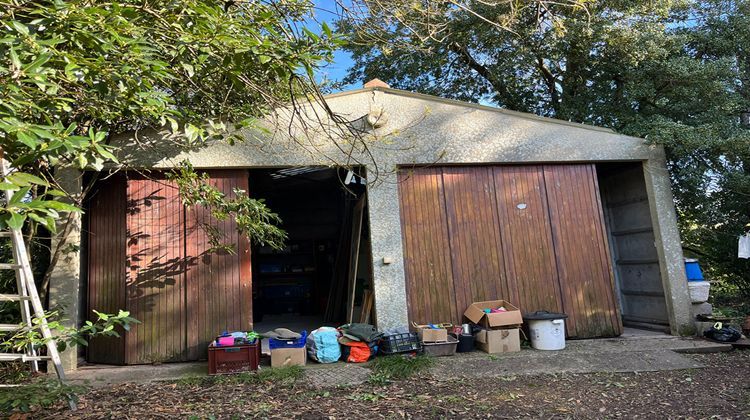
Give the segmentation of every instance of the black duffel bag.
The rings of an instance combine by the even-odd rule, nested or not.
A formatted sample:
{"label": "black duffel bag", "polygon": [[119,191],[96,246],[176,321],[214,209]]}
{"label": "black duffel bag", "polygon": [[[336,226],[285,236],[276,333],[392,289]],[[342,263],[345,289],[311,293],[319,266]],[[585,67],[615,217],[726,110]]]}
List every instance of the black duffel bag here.
{"label": "black duffel bag", "polygon": [[733,327],[729,326],[724,326],[721,322],[717,322],[710,328],[704,331],[703,335],[707,338],[714,341],[725,343],[735,342],[741,338],[741,332]]}

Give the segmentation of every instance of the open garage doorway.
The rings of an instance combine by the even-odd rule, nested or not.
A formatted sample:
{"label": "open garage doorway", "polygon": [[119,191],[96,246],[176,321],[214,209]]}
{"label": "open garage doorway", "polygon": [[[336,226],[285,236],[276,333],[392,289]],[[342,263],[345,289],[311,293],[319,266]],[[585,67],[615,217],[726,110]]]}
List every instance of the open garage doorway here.
{"label": "open garage doorway", "polygon": [[644,176],[644,167],[642,162],[597,163],[597,169],[605,219],[611,249],[616,287],[623,324],[628,327],[652,330],[666,333],[670,331],[669,312],[657,248],[650,203]]}
{"label": "open garage doorway", "polygon": [[254,246],[252,250],[253,313],[255,331],[263,332],[281,327],[297,331],[314,329],[321,326],[337,326],[349,321],[370,321],[373,306],[372,265],[369,237],[369,223],[366,205],[366,178],[363,170],[350,171],[342,168],[308,167],[256,169],[250,171],[250,196],[263,200],[282,220],[282,227],[289,236],[285,246],[281,251],[265,246]]}

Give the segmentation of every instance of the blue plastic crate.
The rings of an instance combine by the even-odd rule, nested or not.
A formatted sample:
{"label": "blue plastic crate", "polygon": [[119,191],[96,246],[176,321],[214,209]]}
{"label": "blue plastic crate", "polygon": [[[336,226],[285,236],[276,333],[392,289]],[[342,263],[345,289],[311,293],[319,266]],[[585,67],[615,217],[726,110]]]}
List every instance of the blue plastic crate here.
{"label": "blue plastic crate", "polygon": [[272,351],[274,349],[289,348],[300,348],[305,347],[306,344],[307,332],[302,330],[300,339],[288,340],[282,340],[271,338],[269,338],[269,347]]}

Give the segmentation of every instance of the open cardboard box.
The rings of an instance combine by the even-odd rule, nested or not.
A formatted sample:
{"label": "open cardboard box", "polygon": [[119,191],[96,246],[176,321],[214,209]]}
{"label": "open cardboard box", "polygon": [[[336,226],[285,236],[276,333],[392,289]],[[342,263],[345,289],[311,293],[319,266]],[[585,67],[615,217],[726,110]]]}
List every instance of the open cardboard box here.
{"label": "open cardboard box", "polygon": [[512,352],[516,352],[520,351],[520,339],[519,328],[509,328],[507,329],[483,329],[475,334],[476,347],[485,352],[491,354]]}
{"label": "open cardboard box", "polygon": [[[494,328],[521,325],[523,321],[520,310],[512,304],[504,300],[495,300],[491,301],[473,302],[464,312],[464,316],[474,323],[489,328]],[[486,314],[484,311],[485,308],[498,308],[503,307],[508,311],[504,312]]]}
{"label": "open cardboard box", "polygon": [[271,350],[271,366],[274,367],[297,366],[305,366],[307,354],[306,351],[306,347],[302,347],[298,348],[280,348]]}
{"label": "open cardboard box", "polygon": [[421,327],[417,327],[417,333],[421,342],[429,342],[427,343],[436,342],[444,342],[448,341],[448,334],[447,329],[443,328],[434,329]]}

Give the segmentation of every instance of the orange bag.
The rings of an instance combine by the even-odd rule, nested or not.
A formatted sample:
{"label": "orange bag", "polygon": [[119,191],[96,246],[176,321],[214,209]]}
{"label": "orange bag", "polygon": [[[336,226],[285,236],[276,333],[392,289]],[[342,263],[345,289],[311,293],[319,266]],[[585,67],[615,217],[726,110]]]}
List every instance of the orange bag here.
{"label": "orange bag", "polygon": [[352,342],[342,343],[343,347],[344,359],[346,362],[357,363],[362,363],[367,361],[373,356],[373,352],[366,342],[362,342],[350,341]]}

